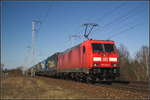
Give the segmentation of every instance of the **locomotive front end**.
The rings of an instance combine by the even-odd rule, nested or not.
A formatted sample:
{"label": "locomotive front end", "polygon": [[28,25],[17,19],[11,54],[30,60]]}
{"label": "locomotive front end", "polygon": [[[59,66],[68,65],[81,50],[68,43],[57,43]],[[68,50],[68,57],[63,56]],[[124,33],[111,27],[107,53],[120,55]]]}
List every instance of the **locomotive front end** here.
{"label": "locomotive front end", "polygon": [[92,67],[90,71],[92,74],[102,80],[113,80],[117,77],[119,77],[120,73],[120,69],[118,63],[119,63],[118,56],[118,55],[114,41],[92,41],[91,44],[92,56],[91,60],[92,58]]}

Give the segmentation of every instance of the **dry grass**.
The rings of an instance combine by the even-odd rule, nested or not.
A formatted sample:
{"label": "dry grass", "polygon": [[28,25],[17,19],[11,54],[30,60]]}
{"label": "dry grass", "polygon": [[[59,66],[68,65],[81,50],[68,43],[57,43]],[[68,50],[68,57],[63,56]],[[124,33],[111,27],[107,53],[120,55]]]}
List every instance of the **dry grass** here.
{"label": "dry grass", "polygon": [[33,78],[31,77],[27,77],[20,75],[17,76],[17,74],[13,75],[9,74],[8,76],[1,80],[1,88],[0,86],[1,93],[1,97],[4,98],[65,98],[69,99],[74,98],[118,98],[116,99],[123,98],[147,98],[149,94],[131,92],[131,91],[120,90],[112,88],[105,87],[92,85],[88,84],[70,81],[64,80],[60,80],[51,78],[43,77],[37,77]]}

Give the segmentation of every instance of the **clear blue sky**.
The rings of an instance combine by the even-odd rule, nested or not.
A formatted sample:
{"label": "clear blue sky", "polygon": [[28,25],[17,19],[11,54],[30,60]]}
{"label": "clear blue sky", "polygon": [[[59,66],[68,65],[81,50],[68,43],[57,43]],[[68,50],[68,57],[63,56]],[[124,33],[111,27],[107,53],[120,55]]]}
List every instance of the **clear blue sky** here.
{"label": "clear blue sky", "polygon": [[83,38],[79,39],[75,39],[69,40],[69,36],[75,34],[80,34],[80,35],[84,32],[84,28],[81,24],[88,23],[96,23],[100,26],[95,28],[90,36],[94,39],[100,40],[104,40],[115,34],[117,36],[110,38],[116,42],[117,48],[120,44],[124,44],[127,48],[132,56],[134,56],[141,46],[145,45],[149,45],[148,40],[149,42],[149,24],[148,17],[149,19],[148,6],[148,2],[144,1],[126,1],[122,2],[118,1],[107,1],[83,2],[79,1],[73,2],[67,2],[69,1],[61,2],[19,2],[15,2],[2,2],[1,11],[2,16],[1,23],[1,42],[2,46],[1,57],[1,63],[4,63],[6,68],[14,68],[23,64],[26,63],[31,66],[31,49],[27,47],[31,46],[32,23],[31,25],[32,20],[38,19],[42,20],[42,26],[37,34],[37,56],[36,62],[43,60],[54,53],[63,51],[68,48],[79,43],[85,39]]}

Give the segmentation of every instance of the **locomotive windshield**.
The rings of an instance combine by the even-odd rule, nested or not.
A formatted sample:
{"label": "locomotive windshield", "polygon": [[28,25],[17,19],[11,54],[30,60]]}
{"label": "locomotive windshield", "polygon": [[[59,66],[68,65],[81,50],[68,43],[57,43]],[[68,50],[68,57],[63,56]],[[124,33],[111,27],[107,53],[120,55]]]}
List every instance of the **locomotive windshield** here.
{"label": "locomotive windshield", "polygon": [[102,44],[95,43],[97,44],[93,43],[92,45],[93,49],[93,52],[104,52]]}
{"label": "locomotive windshield", "polygon": [[114,52],[114,45],[112,44],[104,44],[105,52]]}
{"label": "locomotive windshield", "polygon": [[92,44],[93,50],[93,52],[114,52],[114,44],[104,44],[98,43],[94,43]]}

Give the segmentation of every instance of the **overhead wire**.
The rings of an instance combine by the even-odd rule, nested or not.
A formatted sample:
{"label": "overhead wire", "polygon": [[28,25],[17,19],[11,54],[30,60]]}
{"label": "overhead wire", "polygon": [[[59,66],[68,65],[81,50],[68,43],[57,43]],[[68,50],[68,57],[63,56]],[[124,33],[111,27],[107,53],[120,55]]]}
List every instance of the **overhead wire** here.
{"label": "overhead wire", "polygon": [[[131,15],[125,18],[123,19],[125,20],[121,20],[117,22],[118,24],[113,26],[116,26],[117,26],[117,30],[122,28],[123,26],[121,26],[119,29],[118,26],[122,25],[124,24],[121,24],[125,22],[125,21],[133,19],[135,17],[139,17],[141,16],[137,16],[139,13],[135,13],[134,12],[134,16],[133,14],[131,18]],[[140,12],[140,14],[142,13],[146,12],[143,10]],[[131,24],[125,24],[124,26],[129,26]],[[110,28],[114,30],[114,27],[112,28],[113,27],[108,28],[110,29]],[[109,30],[105,30],[108,31],[109,31]],[[120,22],[121,23],[119,23],[119,22]],[[104,32],[105,32],[105,31],[104,30]]]}
{"label": "overhead wire", "polygon": [[130,15],[131,13],[132,15],[133,11],[134,11],[139,7],[136,7],[132,9],[125,14],[115,19],[109,23],[105,24],[103,27],[113,24],[113,23],[122,19],[126,17],[128,18]]}
{"label": "overhead wire", "polygon": [[52,8],[52,4],[49,4],[47,10],[45,14],[42,18],[39,19],[41,22],[40,26],[38,30],[38,33],[40,31],[44,24],[46,20],[49,15],[49,13]]}
{"label": "overhead wire", "polygon": [[111,10],[110,10],[105,13],[99,18],[94,19],[96,22],[96,20],[99,21],[106,18],[118,10],[122,7],[126,5],[126,3],[124,2],[115,7]]}
{"label": "overhead wire", "polygon": [[[114,25],[114,23],[118,23],[118,22],[127,20],[128,18],[132,18],[130,16],[133,14],[134,14],[132,17],[135,16],[137,14],[138,14],[139,11],[136,12],[136,13],[132,13],[133,11],[137,11],[135,10],[139,7],[136,7],[130,10],[125,14],[116,18],[110,22],[102,26],[100,27],[102,27],[102,31],[100,32],[104,31],[104,28],[108,28],[109,25]],[[144,10],[143,8],[142,12]],[[125,20],[122,20],[123,19]]]}
{"label": "overhead wire", "polygon": [[[81,35],[78,34],[82,31],[80,30],[79,30],[74,34],[71,33],[69,36],[69,41],[74,37],[75,37],[78,38],[76,37],[81,38]],[[76,28],[76,29],[77,30],[79,27]],[[81,26],[80,27],[81,29]]]}
{"label": "overhead wire", "polygon": [[[119,27],[117,27],[117,29],[115,29],[113,28],[113,30],[111,32],[108,33],[113,33],[114,31],[113,30],[117,30],[123,28],[123,26],[130,26],[131,24],[126,24],[122,26],[120,28]],[[140,14],[146,12],[142,10],[142,12]],[[120,26],[118,23],[117,26]],[[132,16],[132,19],[134,16]],[[125,20],[123,22],[124,22]],[[139,14],[139,13],[138,13]],[[137,17],[137,16],[136,16]],[[138,17],[139,17],[139,16]],[[131,19],[131,18],[130,18]]]}
{"label": "overhead wire", "polygon": [[124,32],[126,32],[133,29],[137,26],[141,24],[138,24],[140,23],[136,24],[121,31],[112,35],[107,38],[107,40],[111,40],[110,39],[119,35],[124,34]]}
{"label": "overhead wire", "polygon": [[[98,17],[98,21],[100,18],[101,20],[105,18],[107,18],[105,17],[109,15],[113,13],[115,13],[113,12],[117,10],[126,4],[125,2],[121,3],[119,6],[115,7],[113,7],[115,8],[110,11],[108,11],[105,13],[99,18]],[[84,35],[80,35],[80,37],[82,36]],[[91,16],[90,18],[87,19],[91,19]],[[95,21],[97,19],[96,17]],[[76,33],[78,33],[77,31]],[[93,15],[92,17],[93,18]]]}
{"label": "overhead wire", "polygon": [[[126,3],[125,2],[121,3],[119,6],[116,7],[114,7],[114,9],[111,10],[111,11],[108,11],[105,13],[100,18],[97,19],[97,18],[93,20],[100,20],[101,19],[101,20],[107,17],[105,17],[117,11],[115,11],[122,7],[122,6],[124,6]],[[83,34],[79,35],[78,37],[80,37],[81,38],[83,36]],[[87,19],[90,19],[91,17]],[[92,16],[92,17],[94,17]]]}
{"label": "overhead wire", "polygon": [[[124,2],[115,7],[111,10],[110,10],[105,13],[99,18],[95,18],[94,20],[96,21],[97,20],[98,21],[103,20],[109,16],[114,13],[122,7],[126,5],[126,2]],[[101,27],[95,29],[95,31],[99,29],[101,29],[102,25],[98,25]]]}
{"label": "overhead wire", "polygon": [[[123,33],[124,34],[124,32],[128,31],[128,30],[130,30],[134,28],[137,26],[137,24],[133,26],[130,27],[118,33],[111,35],[108,39],[112,38],[113,37],[117,36]],[[139,12],[139,9],[138,12],[134,13],[134,15],[132,15],[132,19],[135,15],[140,14],[138,13]],[[131,15],[128,16],[125,18],[125,20],[123,20],[123,22],[126,20],[130,17],[131,20],[131,17],[130,17]],[[144,9],[143,9],[140,11],[142,13],[145,12]],[[132,11],[137,8],[137,7],[133,9],[132,9]],[[128,26],[128,25],[125,25],[125,26]],[[130,25],[130,24],[129,24]],[[120,29],[120,28],[119,29]]]}

